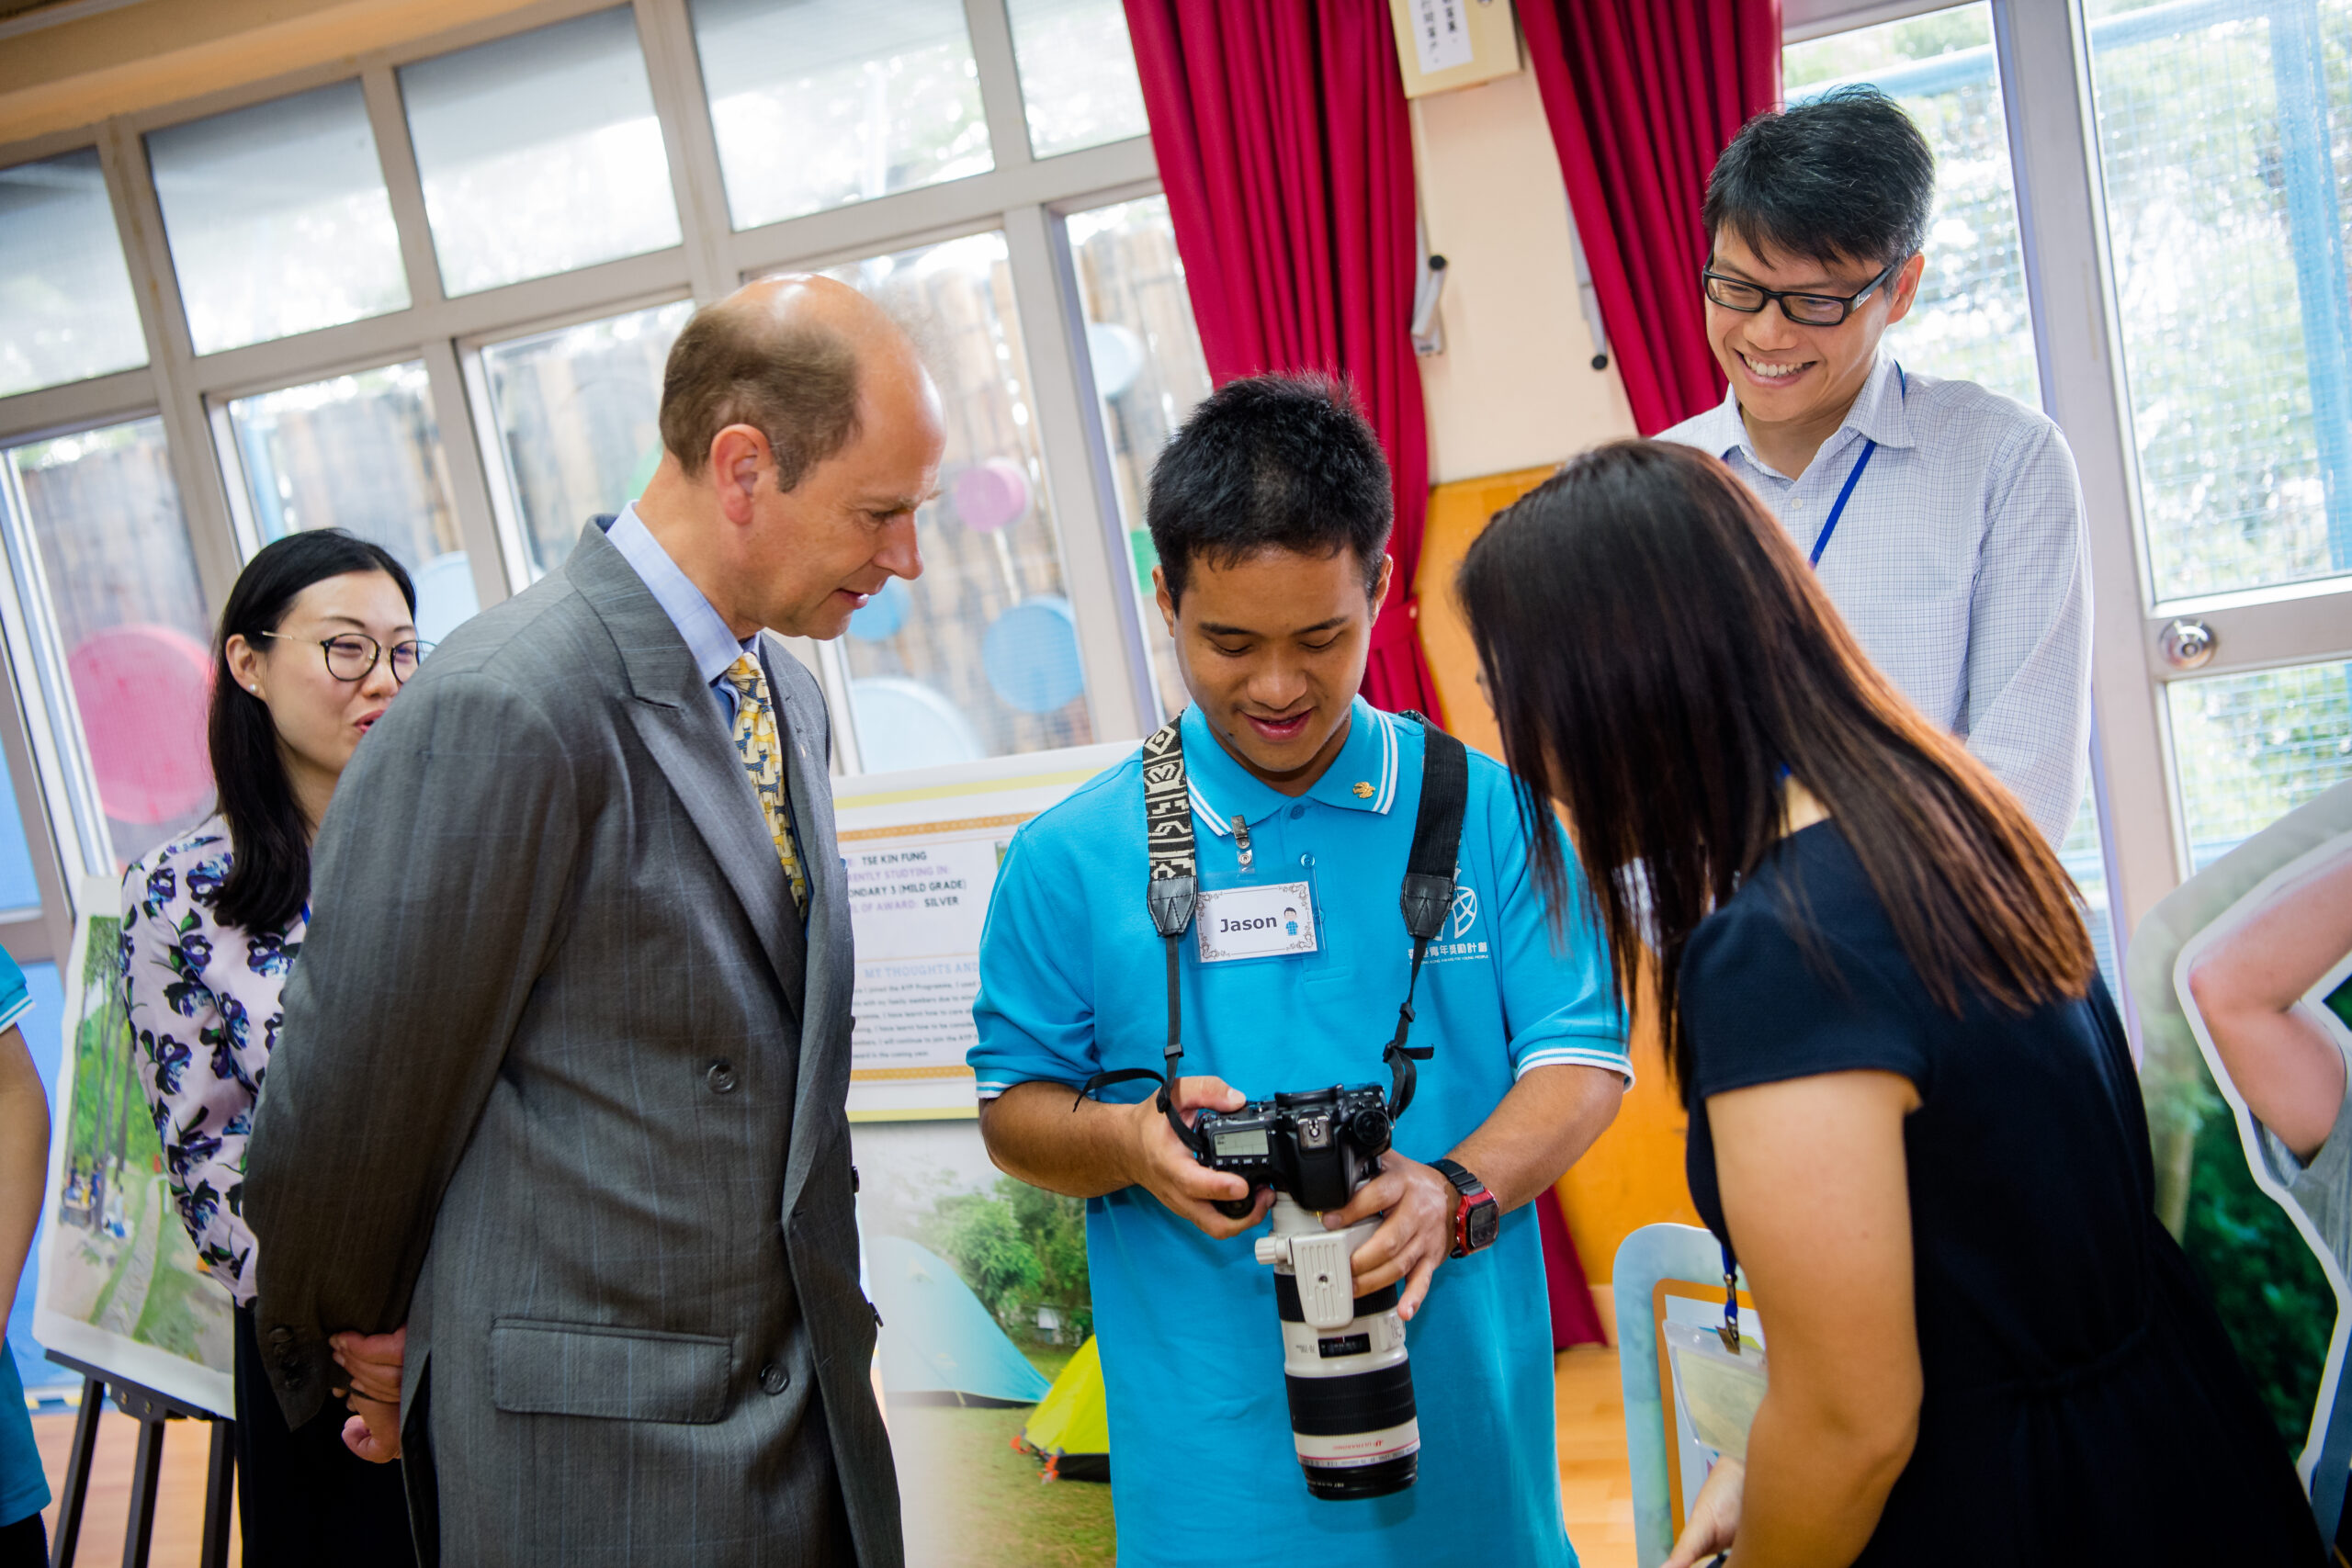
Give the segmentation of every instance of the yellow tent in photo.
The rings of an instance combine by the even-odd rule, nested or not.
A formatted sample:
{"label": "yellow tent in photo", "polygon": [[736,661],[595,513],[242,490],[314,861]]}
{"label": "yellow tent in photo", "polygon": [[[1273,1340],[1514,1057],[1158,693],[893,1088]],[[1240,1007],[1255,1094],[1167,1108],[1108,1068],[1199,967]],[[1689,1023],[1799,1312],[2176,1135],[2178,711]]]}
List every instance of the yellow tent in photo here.
{"label": "yellow tent in photo", "polygon": [[1022,1432],[1022,1446],[1046,1459],[1049,1474],[1061,1479],[1108,1481],[1109,1475],[1107,1413],[1099,1351],[1095,1338],[1090,1336],[1057,1376]]}

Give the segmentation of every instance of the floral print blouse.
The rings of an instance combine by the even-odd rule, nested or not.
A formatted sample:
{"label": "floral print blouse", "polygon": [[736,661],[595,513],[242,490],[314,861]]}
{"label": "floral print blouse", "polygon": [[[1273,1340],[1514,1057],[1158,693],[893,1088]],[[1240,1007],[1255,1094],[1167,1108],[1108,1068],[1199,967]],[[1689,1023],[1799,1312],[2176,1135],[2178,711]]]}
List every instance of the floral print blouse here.
{"label": "floral print blouse", "polygon": [[212,909],[232,862],[227,824],[217,815],[130,866],[123,882],[123,920],[119,958],[137,1065],[163,1149],[171,1189],[196,1250],[226,1280],[238,1304],[250,1305],[255,1293],[253,1236],[243,1216],[243,1181],[254,1110],[282,1022],[281,991],[307,930],[307,907],[281,930],[253,932],[220,924]]}

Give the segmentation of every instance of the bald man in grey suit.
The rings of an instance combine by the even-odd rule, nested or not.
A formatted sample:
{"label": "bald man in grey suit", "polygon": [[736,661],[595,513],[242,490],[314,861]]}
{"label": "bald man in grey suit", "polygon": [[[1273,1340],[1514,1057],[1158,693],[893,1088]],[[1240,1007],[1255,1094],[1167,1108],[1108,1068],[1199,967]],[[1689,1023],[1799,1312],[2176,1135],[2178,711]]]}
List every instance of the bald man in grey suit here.
{"label": "bald man in grey suit", "polygon": [[899,1567],[903,1557],[892,1459],[867,1374],[877,1320],[860,1290],[846,1114],[853,964],[844,876],[834,841],[820,688],[768,631],[830,638],[888,579],[920,573],[912,514],[934,489],[944,442],[937,396],[907,340],[855,291],[820,277],[756,284],[695,317],[664,373],[662,466],[638,503],[584,533],[560,571],[461,627],[427,661],[358,750],[317,842],[311,920],[251,1144],[245,1193],[262,1261],[256,1324],[281,1404],[296,1426],[340,1393],[358,1411],[345,1439],[369,1458],[403,1456],[420,1551],[452,1562]]}

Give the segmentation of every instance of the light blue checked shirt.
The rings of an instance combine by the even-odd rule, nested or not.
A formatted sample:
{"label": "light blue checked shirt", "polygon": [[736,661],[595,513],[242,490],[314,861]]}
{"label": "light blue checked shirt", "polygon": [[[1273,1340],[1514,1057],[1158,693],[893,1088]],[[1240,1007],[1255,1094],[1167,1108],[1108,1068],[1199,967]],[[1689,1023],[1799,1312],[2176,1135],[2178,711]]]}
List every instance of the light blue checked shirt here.
{"label": "light blue checked shirt", "polygon": [[731,728],[740,699],[736,689],[723,678],[740,655],[754,653],[756,637],[738,641],[708,600],[674,562],[639,517],[632,502],[623,508],[607,530],[607,538],[629,563],[680,632],[704,681],[712,690]]}
{"label": "light blue checked shirt", "polygon": [[2044,415],[1969,382],[1900,373],[1883,355],[1842,424],[1794,479],[1764,464],[1750,443],[1733,391],[1719,406],[1661,434],[1720,457],[1778,516],[1801,552],[1811,552],[1868,439],[1878,443],[1816,566],[1823,585],[1869,656],[1925,715],[1952,731],[2017,795],[2053,847],[2066,838],[2083,796],[2087,776],[2091,609],[2086,541],[2076,470],[2063,434]]}

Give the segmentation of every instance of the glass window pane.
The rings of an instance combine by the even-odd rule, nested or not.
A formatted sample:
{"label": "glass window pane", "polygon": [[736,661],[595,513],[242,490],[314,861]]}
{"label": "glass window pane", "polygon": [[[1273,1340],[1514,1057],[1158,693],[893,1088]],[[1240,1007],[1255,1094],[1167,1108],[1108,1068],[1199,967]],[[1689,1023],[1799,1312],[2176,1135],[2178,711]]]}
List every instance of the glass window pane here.
{"label": "glass window pane", "polygon": [[56,158],[0,170],[0,397],[143,366],[148,360],[143,336],[96,150],[85,149]]}
{"label": "glass window pane", "polygon": [[690,300],[678,302],[489,346],[482,352],[500,441],[535,571],[542,575],[562,564],[590,516],[616,512],[642,492],[663,452],[658,423],[662,372],[669,349],[694,310]]}
{"label": "glass window pane", "polygon": [[125,863],[208,815],[214,800],[204,725],[209,685],[209,620],[159,419],[147,419],[17,447],[7,454],[24,528],[37,549],[61,649],[116,858]]}
{"label": "glass window pane", "polygon": [[2173,744],[2193,872],[2203,867],[2288,811],[2352,775],[2352,665],[2329,663],[2170,682],[2167,692]]}
{"label": "glass window pane", "polygon": [[402,68],[399,77],[445,290],[456,296],[676,245],[681,236],[664,148],[631,11],[622,7],[491,42]]}
{"label": "glass window pane", "polygon": [[1840,85],[1872,83],[1898,100],[1927,139],[1937,161],[1937,201],[1927,243],[1928,265],[1914,309],[1885,338],[1886,346],[1906,368],[1972,381],[2038,408],[2040,394],[2000,87],[1993,48],[1989,2],[1973,4],[1792,45],[1783,51],[1785,93],[1792,105]]}
{"label": "glass window pane", "polygon": [[885,7],[849,0],[692,0],[690,7],[733,225],[740,230],[986,171],[994,165],[961,0],[899,0]]}
{"label": "glass window pane", "polygon": [[148,134],[146,144],[195,349],[205,355],[402,310],[411,303],[396,231],[360,85],[354,80]]}
{"label": "glass window pane", "polygon": [[851,620],[844,642],[860,751],[869,773],[1088,743],[1092,738],[1078,645],[1044,479],[1004,236],[991,231],[833,270],[909,323],[925,347],[947,420],[940,497],[917,514],[924,574],[912,583],[894,580]]}
{"label": "glass window pane", "polygon": [[1148,133],[1145,107],[1121,0],[1009,0],[1010,18],[1033,154],[1040,158]]}
{"label": "glass window pane", "polygon": [[1087,325],[1087,341],[1148,643],[1164,716],[1181,711],[1188,701],[1152,588],[1151,572],[1159,561],[1144,517],[1149,471],[1161,448],[1211,388],[1164,196],[1074,213],[1066,220]]}
{"label": "glass window pane", "polygon": [[340,527],[389,551],[415,579],[420,637],[437,642],[479,608],[468,558],[460,543],[426,372],[421,362],[411,362],[233,400],[229,412],[254,519],[265,541],[301,529]]}
{"label": "glass window pane", "polygon": [[2140,473],[2142,521],[2157,599],[2290,583],[2352,570],[2352,343],[2343,231],[2352,153],[2345,130],[2352,90],[2352,0],[2238,0],[2144,8],[2128,0],[2090,0],[2086,11],[2111,255]]}

